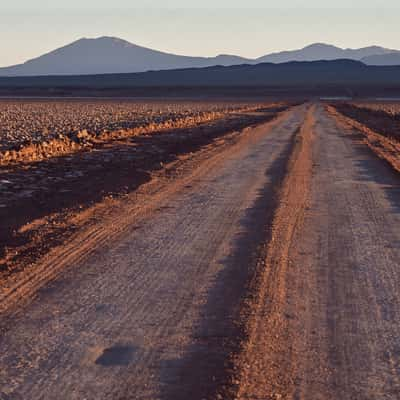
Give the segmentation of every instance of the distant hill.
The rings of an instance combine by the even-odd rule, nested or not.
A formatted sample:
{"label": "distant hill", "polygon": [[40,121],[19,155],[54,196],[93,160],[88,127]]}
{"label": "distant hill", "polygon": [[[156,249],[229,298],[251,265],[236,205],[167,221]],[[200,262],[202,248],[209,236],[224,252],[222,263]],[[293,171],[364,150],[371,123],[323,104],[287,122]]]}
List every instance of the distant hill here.
{"label": "distant hill", "polygon": [[365,63],[383,65],[397,63],[395,55],[400,55],[397,51],[374,46],[358,49],[343,49],[330,45],[319,43],[307,46],[303,49],[270,54],[256,59],[248,59],[233,55],[221,55],[214,57],[192,57],[172,54],[154,50],[133,44],[118,38],[108,37],[101,37],[96,39],[88,39],[84,38],[77,41],[19,65],[4,68],[0,68],[0,76],[29,76],[62,75],[86,75],[116,73],[128,73],[189,68],[201,68],[218,65],[227,66],[246,64],[255,64],[268,62],[273,63],[284,63],[294,61],[309,61],[342,59],[361,60]]}
{"label": "distant hill", "polygon": [[392,52],[387,54],[379,55],[373,55],[363,58],[362,61],[363,62],[368,65],[384,66],[393,65],[400,65],[400,52]]}
{"label": "distant hill", "polygon": [[152,70],[165,70],[181,68],[202,67],[217,65],[231,65],[247,63],[252,61],[237,56],[221,55],[212,58],[179,56],[142,47],[117,38],[109,37],[103,37],[95,39],[81,39],[63,47],[19,65],[4,68],[0,68],[0,76],[82,75],[89,74],[122,73],[140,72]]}
{"label": "distant hill", "polygon": [[273,53],[257,59],[257,62],[263,62],[282,63],[294,61],[309,61],[328,60],[347,59],[359,61],[366,57],[377,55],[384,55],[393,52],[393,50],[382,48],[383,47],[374,46],[357,49],[344,49],[334,46],[321,43],[316,43],[299,50],[279,52],[280,53]]}
{"label": "distant hill", "polygon": [[254,65],[218,66],[203,68],[197,68],[127,74],[116,74],[80,76],[60,76],[0,78],[0,87],[15,88],[46,88],[50,89],[63,88],[77,88],[100,89],[146,87],[191,87],[212,86],[216,87],[239,86],[254,87],[258,86],[285,87],[338,86],[355,86],[370,85],[383,86],[400,85],[400,67],[380,66],[368,66],[358,61],[344,60],[336,60],[332,61],[294,62],[279,64],[265,63]]}

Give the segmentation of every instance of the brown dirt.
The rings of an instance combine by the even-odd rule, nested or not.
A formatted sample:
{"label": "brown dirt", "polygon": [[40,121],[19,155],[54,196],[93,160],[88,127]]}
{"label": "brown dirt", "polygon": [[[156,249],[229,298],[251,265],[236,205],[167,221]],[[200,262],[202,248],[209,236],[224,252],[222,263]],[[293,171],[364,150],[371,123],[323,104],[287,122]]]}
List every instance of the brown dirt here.
{"label": "brown dirt", "polygon": [[234,380],[239,384],[236,398],[273,399],[288,398],[292,386],[293,366],[288,364],[288,343],[283,337],[287,318],[282,311],[287,294],[286,281],[290,260],[289,251],[293,239],[294,231],[300,227],[303,221],[310,185],[312,162],[311,156],[315,107],[311,107],[297,137],[297,142],[290,160],[287,177],[283,183],[277,203],[278,207],[275,214],[272,227],[272,235],[266,250],[266,259],[260,260],[259,271],[251,285],[256,296],[245,306],[242,318],[247,320],[248,340],[243,343],[243,348],[236,361],[236,371]]}
{"label": "brown dirt", "polygon": [[[187,170],[191,164],[197,165],[201,161],[238,141],[250,127],[276,118],[279,113],[284,112],[284,107],[256,113],[244,114],[239,118],[219,121],[189,130],[178,130],[127,139],[123,141],[111,142],[98,147],[95,151],[58,158],[28,165],[0,169],[0,179],[11,183],[5,185],[7,190],[0,195],[0,202],[4,204],[0,209],[2,224],[0,228],[0,276],[3,289],[7,291],[27,275],[29,279],[35,274],[37,261],[52,249],[64,243],[83,229],[90,230],[119,207],[130,196],[140,196],[138,189],[143,186],[142,192],[152,192],[168,185]],[[43,272],[43,280],[47,280],[47,273]],[[22,196],[26,190],[27,196]]]}
{"label": "brown dirt", "polygon": [[[400,288],[400,186],[399,175],[371,151],[362,123],[358,128],[333,110],[316,103],[306,113],[307,107],[296,108],[257,128],[224,135],[200,146],[194,156],[185,151],[150,175],[152,179],[124,198],[108,199],[75,215],[78,221],[94,218],[63,243],[46,254],[34,268],[11,273],[0,296],[3,314],[1,330],[0,375],[7,393],[52,398],[57,387],[57,395],[71,398],[166,399],[353,400],[398,399],[400,391],[399,345]],[[20,226],[21,234],[39,229],[41,220]]]}
{"label": "brown dirt", "polygon": [[317,105],[308,121],[308,146],[298,152],[283,188],[273,226],[273,237],[267,248],[266,261],[255,284],[256,299],[250,303],[249,339],[244,342],[243,352],[237,360],[237,372],[235,378],[240,390],[230,398],[270,400],[336,399],[351,400],[398,399],[400,391],[398,352],[400,277],[398,269],[400,254],[397,244],[400,237],[399,176],[373,153],[362,140],[361,132],[343,123],[321,105]]}
{"label": "brown dirt", "polygon": [[363,134],[363,140],[374,153],[387,162],[397,171],[400,172],[400,125],[398,119],[395,120],[385,112],[376,111],[365,108],[360,110],[358,107],[351,106],[347,107],[343,106],[327,106],[328,111],[338,122],[342,126],[348,126],[352,127],[359,132]]}
{"label": "brown dirt", "polygon": [[189,158],[175,180],[161,175],[121,201],[116,200],[99,221],[76,234],[67,242],[51,251],[31,274],[25,273],[12,290],[3,291],[2,306],[8,306],[0,321],[0,393],[10,396],[81,399],[189,399],[215,398],[215,391],[225,379],[229,352],[237,339],[237,313],[241,298],[246,295],[246,282],[254,273],[253,259],[256,255],[258,244],[265,239],[265,225],[273,209],[276,190],[286,171],[286,165],[299,125],[303,122],[306,106],[284,113],[274,120],[243,132],[225,146],[212,146]]}
{"label": "brown dirt", "polygon": [[175,104],[167,103],[141,103],[129,101],[66,101],[48,101],[14,102],[0,101],[1,118],[0,141],[0,166],[24,163],[30,163],[77,152],[87,151],[108,143],[112,140],[117,140],[137,136],[170,131],[188,129],[204,124],[209,124],[217,120],[236,119],[242,114],[277,108],[285,104],[258,104],[198,103],[183,102]]}
{"label": "brown dirt", "polygon": [[383,104],[380,110],[374,105],[369,106],[368,103],[361,105],[356,105],[349,103],[341,103],[332,105],[336,110],[345,116],[350,118],[364,126],[390,139],[400,141],[400,113],[387,112]]}

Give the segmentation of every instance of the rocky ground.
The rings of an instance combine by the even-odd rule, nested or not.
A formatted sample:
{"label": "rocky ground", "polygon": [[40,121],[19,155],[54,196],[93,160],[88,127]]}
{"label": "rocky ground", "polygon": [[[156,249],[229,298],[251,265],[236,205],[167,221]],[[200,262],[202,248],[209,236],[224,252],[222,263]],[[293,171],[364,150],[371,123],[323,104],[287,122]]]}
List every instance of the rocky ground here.
{"label": "rocky ground", "polygon": [[186,156],[215,141],[228,133],[239,133],[242,128],[270,120],[289,106],[285,105],[276,106],[264,105],[256,111],[252,111],[230,112],[217,119],[188,127],[165,130],[139,135],[108,139],[98,140],[80,151],[57,157],[51,157],[35,162],[14,162],[0,167],[0,218],[2,222],[0,228],[0,270],[2,276],[7,276],[14,271],[27,268],[41,255],[57,243],[64,240],[81,225],[82,218],[70,218],[72,214],[79,213],[105,198],[127,194],[135,190],[142,184],[151,180],[154,173],[163,170],[165,166]]}
{"label": "rocky ground", "polygon": [[[399,338],[400,296],[400,179],[395,167],[400,153],[395,133],[388,134],[381,130],[370,109],[363,120],[355,105],[336,107],[320,103],[236,113],[195,127],[96,142],[91,148],[38,162],[11,164],[1,169],[4,208],[0,208],[0,238],[3,246],[0,296],[0,398],[177,400],[254,399],[262,400],[327,399],[399,399],[400,387]],[[346,109],[354,111],[354,119],[345,114]]]}
{"label": "rocky ground", "polygon": [[173,129],[193,127],[200,123],[208,122],[234,114],[272,106],[272,104],[242,103],[194,101],[159,102],[151,101],[140,102],[133,100],[47,100],[0,100],[0,165],[25,161],[30,162],[89,148],[96,142],[129,136],[133,136]]}
{"label": "rocky ground", "polygon": [[364,103],[345,103],[333,104],[336,110],[342,114],[362,124],[384,136],[400,141],[400,104],[376,103],[370,103],[366,102]]}
{"label": "rocky ground", "polygon": [[400,102],[398,101],[383,101],[379,102],[369,101],[360,101],[356,102],[352,102],[351,104],[357,107],[362,108],[366,108],[370,110],[381,111],[382,111],[393,116],[400,114]]}
{"label": "rocky ground", "polygon": [[348,103],[338,104],[333,104],[328,107],[330,114],[336,118],[337,122],[342,124],[342,126],[350,125],[354,128],[361,134],[361,138],[368,147],[382,159],[386,161],[390,166],[398,172],[400,172],[400,114],[395,110],[400,110],[398,105],[382,103],[381,104],[364,102],[360,104],[352,104]]}

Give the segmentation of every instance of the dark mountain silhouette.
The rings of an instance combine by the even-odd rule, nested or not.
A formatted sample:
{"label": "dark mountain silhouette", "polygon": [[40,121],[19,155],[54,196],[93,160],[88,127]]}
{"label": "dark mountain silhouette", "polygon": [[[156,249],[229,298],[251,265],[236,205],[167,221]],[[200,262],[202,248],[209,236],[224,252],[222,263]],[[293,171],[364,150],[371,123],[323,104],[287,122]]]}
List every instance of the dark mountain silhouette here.
{"label": "dark mountain silhouette", "polygon": [[373,55],[363,58],[362,61],[363,62],[368,65],[375,65],[379,66],[390,65],[400,65],[400,52],[392,52],[387,54],[379,55]]}
{"label": "dark mountain silhouette", "polygon": [[339,86],[366,85],[371,86],[394,85],[400,85],[400,66],[368,66],[358,61],[346,60],[335,60],[333,61],[294,62],[279,64],[265,63],[254,65],[220,66],[162,71],[157,71],[129,74],[117,74],[70,76],[12,77],[0,78],[0,87],[13,88],[45,88],[49,89],[62,88],[79,88],[98,89],[121,88],[150,87],[195,87],[208,86],[212,87],[241,86],[251,87],[260,86],[300,87],[321,86]]}
{"label": "dark mountain silhouette", "polygon": [[4,68],[0,68],[0,76],[27,76],[60,75],[86,75],[116,73],[130,73],[157,70],[166,70],[188,68],[200,68],[219,65],[224,66],[247,64],[255,64],[267,62],[280,63],[295,61],[308,61],[341,59],[362,60],[368,63],[378,62],[374,57],[380,57],[379,64],[384,65],[387,56],[390,64],[395,63],[395,51],[375,46],[358,49],[343,49],[333,46],[319,43],[308,46],[303,49],[272,54],[255,59],[248,59],[232,55],[221,55],[209,58],[203,57],[190,57],[166,53],[139,46],[117,38],[107,37],[102,37],[95,39],[81,39],[63,47],[19,65]]}

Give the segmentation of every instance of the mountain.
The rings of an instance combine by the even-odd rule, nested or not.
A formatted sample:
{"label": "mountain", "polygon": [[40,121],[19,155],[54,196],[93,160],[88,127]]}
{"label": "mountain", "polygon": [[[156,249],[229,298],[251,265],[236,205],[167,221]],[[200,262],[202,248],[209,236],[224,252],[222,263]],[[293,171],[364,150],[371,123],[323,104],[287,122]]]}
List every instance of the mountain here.
{"label": "mountain", "polygon": [[217,65],[231,65],[247,63],[252,61],[237,56],[223,55],[210,58],[181,56],[162,52],[135,45],[121,39],[110,37],[102,37],[95,39],[83,38],[63,47],[19,65],[4,68],[0,68],[0,76],[73,75],[141,72],[152,70],[165,70],[181,68],[202,67]]}
{"label": "mountain", "polygon": [[392,53],[388,53],[381,55],[373,55],[366,57],[364,57],[361,61],[368,65],[384,66],[384,65],[388,66],[393,65],[400,65],[400,52],[390,52]]}
{"label": "mountain", "polygon": [[308,61],[329,60],[344,59],[357,60],[359,61],[366,57],[378,55],[385,55],[394,51],[376,46],[367,47],[358,49],[344,49],[331,45],[320,43],[315,43],[299,50],[287,51],[276,53],[274,53],[258,58],[256,62],[263,62],[282,63],[294,61]]}
{"label": "mountain", "polygon": [[[317,43],[298,50],[270,54],[256,59],[247,59],[239,56],[222,54],[215,57],[192,57],[172,54],[154,50],[133,44],[118,38],[108,37],[102,37],[94,39],[80,39],[70,44],[19,65],[4,68],[0,68],[0,76],[87,75],[117,73],[131,73],[155,70],[166,70],[188,68],[201,68],[219,65],[224,66],[265,63],[282,63],[294,61],[310,61],[343,59],[362,60],[368,63],[376,62],[382,65],[386,65],[386,56],[389,64],[397,63],[395,55],[400,53],[395,51],[376,46],[357,49],[343,49],[327,44]],[[374,57],[381,57],[378,62]]]}
{"label": "mountain", "polygon": [[221,87],[308,87],[315,86],[328,87],[332,86],[345,87],[396,85],[400,85],[400,66],[368,66],[358,61],[346,60],[336,60],[332,61],[294,62],[280,64],[264,63],[254,65],[218,66],[202,68],[196,68],[126,74],[91,75],[87,76],[52,76],[0,78],[0,87],[29,89],[38,88],[52,90],[73,88],[74,90],[79,88],[97,90],[160,87],[166,88]]}

